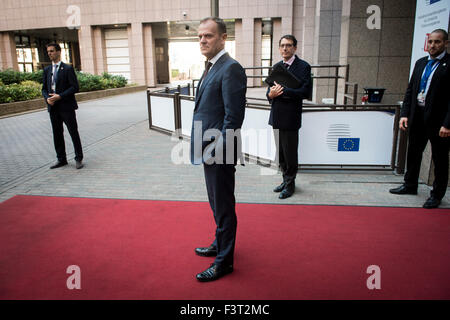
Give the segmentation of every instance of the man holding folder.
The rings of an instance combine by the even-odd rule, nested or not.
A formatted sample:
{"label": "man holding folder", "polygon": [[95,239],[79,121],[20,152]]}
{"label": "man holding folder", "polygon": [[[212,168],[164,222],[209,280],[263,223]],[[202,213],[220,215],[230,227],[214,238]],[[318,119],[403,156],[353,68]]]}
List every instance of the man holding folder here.
{"label": "man holding folder", "polygon": [[[279,42],[279,50],[283,60],[273,66],[273,73],[282,66],[290,75],[285,77],[281,74],[279,78],[286,79],[285,83],[289,83],[292,87],[278,83],[277,81],[270,82],[271,77],[268,78],[270,85],[266,95],[271,105],[269,124],[273,127],[277,149],[277,155],[283,178],[283,182],[273,190],[276,192],[280,192],[279,199],[285,199],[293,195],[295,190],[295,182],[298,166],[298,147],[299,139],[298,134],[301,126],[302,110],[302,100],[306,98],[310,97],[312,88],[311,77],[311,68],[309,64],[295,55],[297,47],[297,39],[292,35],[284,35]],[[290,84],[295,81],[294,85]]]}

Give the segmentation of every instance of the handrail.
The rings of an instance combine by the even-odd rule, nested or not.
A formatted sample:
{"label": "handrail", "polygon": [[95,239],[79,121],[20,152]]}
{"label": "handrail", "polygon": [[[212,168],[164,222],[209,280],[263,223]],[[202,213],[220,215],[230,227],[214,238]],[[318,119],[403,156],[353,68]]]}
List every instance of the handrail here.
{"label": "handrail", "polygon": [[[391,169],[396,171],[399,174],[403,174],[405,169],[407,142],[407,136],[405,132],[399,129],[400,110],[401,104],[370,104],[362,105],[354,104],[350,105],[346,104],[339,105],[321,104],[308,104],[303,106],[303,112],[316,112],[337,111],[342,112],[359,111],[386,111],[395,112],[394,119],[392,152],[391,155]],[[152,126],[150,97],[154,96],[172,98],[174,101],[174,113],[175,129],[181,132],[181,100],[186,100],[195,101],[195,96],[181,95],[180,91],[173,93],[169,93],[157,91],[152,91],[148,88],[147,95],[149,122],[149,128],[168,134],[173,134],[166,129],[156,128]],[[249,102],[248,100],[253,100],[262,101],[266,99],[248,97],[246,102],[246,108],[260,109],[269,111],[271,107],[269,103]],[[190,87],[188,83],[187,87]]]}
{"label": "handrail", "polygon": [[[337,103],[338,83],[339,79],[344,79],[346,84],[349,79],[349,64],[344,65],[338,64],[333,65],[311,65],[311,69],[322,69],[326,68],[335,69],[334,75],[326,76],[316,76],[312,75],[311,78],[314,79],[335,79],[334,86],[334,104],[338,104]],[[263,70],[267,69],[270,71],[273,67],[264,67],[245,67],[244,70]],[[262,79],[267,77],[267,75],[248,75],[247,78],[260,78]],[[345,96],[348,92],[347,93],[347,88],[345,85],[344,99],[344,104],[348,104],[347,103],[349,97]],[[356,101],[357,87],[356,85],[356,89],[353,93],[354,95],[349,99],[353,99],[353,103],[357,102]],[[346,68],[345,72],[345,76],[340,76],[339,73],[340,68]]]}

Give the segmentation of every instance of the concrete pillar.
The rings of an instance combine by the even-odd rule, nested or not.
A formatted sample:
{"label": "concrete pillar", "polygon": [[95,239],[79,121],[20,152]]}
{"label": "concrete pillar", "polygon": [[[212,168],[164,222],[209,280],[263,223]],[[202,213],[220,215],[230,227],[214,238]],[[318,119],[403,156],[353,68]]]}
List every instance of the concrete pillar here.
{"label": "concrete pillar", "polygon": [[[326,1],[321,0],[317,2],[316,11],[316,28],[318,37],[314,47],[315,57],[315,63],[322,65],[335,65],[339,64],[339,51],[342,9],[342,0]],[[335,79],[321,79],[314,82],[316,93],[315,97],[317,102],[321,102],[323,98],[334,98]],[[335,69],[316,69],[315,74],[323,76],[334,76],[336,73]],[[343,96],[340,99],[338,97],[338,103],[343,103]],[[343,85],[343,80],[339,80],[340,81]]]}
{"label": "concrete pillar", "polygon": [[281,21],[282,25],[282,27],[281,25],[283,35],[288,34],[292,34],[293,32],[293,18],[294,2],[293,0],[289,0],[288,2],[287,0],[287,6],[288,10],[285,12],[283,12],[283,16]]}
{"label": "concrete pillar", "polygon": [[144,42],[143,27],[142,23],[138,22],[132,24],[128,26],[128,32],[129,46],[130,60],[131,82],[137,83],[141,85],[146,85],[146,66],[144,56]]}
{"label": "concrete pillar", "polygon": [[14,35],[12,32],[0,32],[0,69],[4,70],[7,69],[11,69],[18,70],[17,56]]}
{"label": "concrete pillar", "polygon": [[[241,20],[236,20],[235,27],[236,58],[243,67],[251,67],[254,65],[255,45],[254,46],[255,23],[253,18],[244,18]],[[252,88],[254,84],[254,78],[248,78],[247,85]],[[255,74],[253,70],[247,70],[246,72],[247,76],[251,76]],[[248,35],[252,35],[254,36],[249,39]]]}
{"label": "concrete pillar", "polygon": [[96,73],[95,60],[95,53],[93,39],[93,31],[91,25],[82,25],[78,32],[80,52],[81,70],[88,73],[94,74]]}
{"label": "concrete pillar", "polygon": [[[262,51],[262,20],[260,19],[255,19],[254,22],[254,55],[253,66],[256,67],[261,67]],[[262,80],[261,78],[254,78],[253,85],[257,87],[261,86]],[[261,70],[254,70],[254,75],[262,75]]]}
{"label": "concrete pillar", "polygon": [[281,60],[281,57],[279,51],[279,41],[283,34],[282,35],[281,23],[281,19],[274,19],[272,20],[273,26],[273,31],[272,52],[272,65],[273,65]]}
{"label": "concrete pillar", "polygon": [[301,57],[303,57],[303,44],[304,34],[303,30],[304,22],[304,0],[294,0],[293,3],[293,16],[292,33],[296,38],[298,42],[297,47],[297,54]]}
{"label": "concrete pillar", "polygon": [[103,28],[99,27],[95,27],[92,32],[93,38],[93,43],[94,47],[93,49],[95,53],[95,59],[94,63],[96,72],[96,74],[102,74],[103,72],[107,72],[106,49],[105,43],[104,32]]}
{"label": "concrete pillar", "polygon": [[155,43],[152,26],[151,24],[145,24],[143,29],[144,47],[144,54],[145,66],[147,86],[156,87],[156,74],[155,51]]}
{"label": "concrete pillar", "polygon": [[318,38],[316,27],[316,18],[317,5],[316,0],[304,0],[304,9],[303,32],[304,36],[302,46],[302,58],[306,61],[311,64],[315,64],[317,59],[317,47],[315,48]]}
{"label": "concrete pillar", "polygon": [[243,65],[242,58],[243,60],[243,47],[244,41],[242,27],[242,20],[240,19],[236,19],[235,22],[235,52],[236,60]]}

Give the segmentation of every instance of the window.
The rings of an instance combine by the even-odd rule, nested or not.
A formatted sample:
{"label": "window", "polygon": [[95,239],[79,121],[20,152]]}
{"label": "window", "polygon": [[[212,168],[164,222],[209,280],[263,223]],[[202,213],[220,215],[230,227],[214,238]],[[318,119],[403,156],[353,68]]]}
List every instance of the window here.
{"label": "window", "polygon": [[59,44],[61,48],[61,60],[67,63],[71,63],[70,46],[68,42],[60,42]]}
{"label": "window", "polygon": [[15,36],[16,46],[16,52],[19,71],[24,72],[33,72],[33,52],[35,55],[37,57],[36,53],[36,49],[32,50],[30,43],[30,37],[28,36],[19,35]]}

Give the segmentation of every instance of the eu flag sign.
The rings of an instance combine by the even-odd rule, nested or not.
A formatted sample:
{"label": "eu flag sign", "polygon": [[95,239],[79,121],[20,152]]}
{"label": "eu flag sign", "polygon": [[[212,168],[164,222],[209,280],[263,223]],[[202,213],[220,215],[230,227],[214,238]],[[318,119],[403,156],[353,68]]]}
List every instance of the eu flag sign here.
{"label": "eu flag sign", "polygon": [[341,152],[359,152],[360,138],[339,138],[338,141],[338,151]]}

